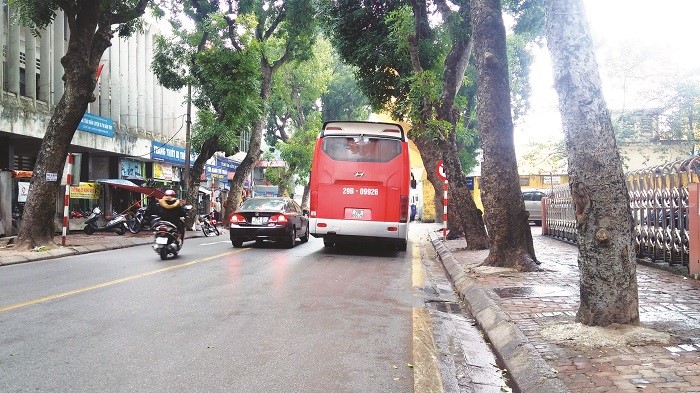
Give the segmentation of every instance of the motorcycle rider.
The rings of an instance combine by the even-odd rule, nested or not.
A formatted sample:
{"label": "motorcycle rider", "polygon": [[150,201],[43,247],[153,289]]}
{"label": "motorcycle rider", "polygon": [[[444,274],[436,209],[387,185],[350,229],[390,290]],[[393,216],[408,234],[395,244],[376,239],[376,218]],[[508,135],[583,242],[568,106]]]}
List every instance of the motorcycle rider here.
{"label": "motorcycle rider", "polygon": [[177,228],[181,236],[181,245],[184,244],[185,232],[184,222],[180,219],[186,217],[187,213],[182,201],[176,197],[175,191],[171,190],[166,190],[163,196],[154,207],[154,214],[160,217],[161,220],[167,221],[173,223]]}

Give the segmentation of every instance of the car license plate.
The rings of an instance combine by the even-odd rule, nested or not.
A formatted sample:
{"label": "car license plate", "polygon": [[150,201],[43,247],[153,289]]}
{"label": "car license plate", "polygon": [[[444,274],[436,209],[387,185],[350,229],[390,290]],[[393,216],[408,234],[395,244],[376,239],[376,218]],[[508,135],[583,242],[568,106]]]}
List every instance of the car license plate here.
{"label": "car license plate", "polygon": [[266,217],[252,217],[251,223],[254,225],[262,225],[267,223],[268,218]]}
{"label": "car license plate", "polygon": [[165,237],[160,237],[156,238],[156,244],[160,244],[163,245],[167,244],[168,239]]}
{"label": "car license plate", "polygon": [[364,217],[364,209],[353,209],[352,212],[352,218],[355,219],[363,219]]}

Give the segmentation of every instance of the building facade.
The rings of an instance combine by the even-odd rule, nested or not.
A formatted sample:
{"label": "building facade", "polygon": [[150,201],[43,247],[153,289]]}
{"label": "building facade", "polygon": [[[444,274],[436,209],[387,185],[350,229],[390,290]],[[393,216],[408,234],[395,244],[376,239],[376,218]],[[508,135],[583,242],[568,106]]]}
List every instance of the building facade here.
{"label": "building facade", "polygon": [[[185,150],[187,99],[185,91],[172,91],[161,86],[150,68],[153,57],[154,37],[160,33],[156,24],[147,22],[144,33],[125,38],[114,37],[110,48],[103,54],[98,83],[95,92],[96,100],[90,104],[73,138],[69,151],[75,158],[70,204],[71,215],[77,216],[98,204],[105,212],[124,211],[141,195],[119,187],[119,182],[107,182],[103,180],[119,180],[145,186],[178,189],[185,162]],[[60,61],[66,50],[70,33],[64,14],[60,11],[52,24],[35,37],[30,30],[14,22],[14,9],[1,0],[3,12],[0,21],[0,46],[4,48],[0,70],[0,193],[0,236],[18,232],[16,218],[21,217],[29,181],[45,131],[55,106],[64,93],[63,68]],[[57,212],[63,212],[63,195],[57,201]],[[223,173],[236,167],[230,163]],[[222,172],[215,168],[207,173]]]}

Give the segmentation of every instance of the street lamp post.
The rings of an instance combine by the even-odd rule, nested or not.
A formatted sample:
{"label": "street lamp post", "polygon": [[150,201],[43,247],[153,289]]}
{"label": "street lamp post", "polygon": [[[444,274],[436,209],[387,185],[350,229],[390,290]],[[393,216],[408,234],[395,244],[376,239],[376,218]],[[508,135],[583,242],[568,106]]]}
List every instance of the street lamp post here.
{"label": "street lamp post", "polygon": [[190,137],[191,115],[191,84],[188,84],[187,99],[186,125],[185,158],[185,166],[183,180],[184,187],[183,188],[183,193],[187,196],[187,191],[190,172]]}

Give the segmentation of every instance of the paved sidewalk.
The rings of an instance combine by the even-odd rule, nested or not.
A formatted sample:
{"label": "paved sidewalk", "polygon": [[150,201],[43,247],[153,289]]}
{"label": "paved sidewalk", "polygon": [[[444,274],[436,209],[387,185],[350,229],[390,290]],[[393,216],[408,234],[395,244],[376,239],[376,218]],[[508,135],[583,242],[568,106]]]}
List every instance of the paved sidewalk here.
{"label": "paved sidewalk", "polygon": [[576,246],[538,234],[539,228],[532,230],[535,250],[544,272],[520,273],[511,269],[478,267],[489,251],[466,251],[464,239],[442,241],[442,232],[430,231],[431,240],[458,293],[485,333],[508,370],[511,379],[521,392],[700,392],[700,282],[669,272],[639,264],[637,270],[640,305],[640,327],[589,328],[574,322],[579,303],[579,280]]}
{"label": "paved sidewalk", "polygon": [[[98,232],[92,235],[87,235],[82,232],[75,232],[69,233],[66,237],[66,246],[61,246],[62,238],[60,235],[54,237],[55,248],[40,249],[35,251],[24,251],[22,252],[14,250],[12,246],[7,244],[12,238],[0,238],[0,266],[56,258],[71,255],[102,251],[152,243],[153,241],[153,232],[142,231],[137,234],[132,234],[129,232],[123,235],[118,235],[113,232]],[[186,231],[185,238],[204,237],[202,231]],[[221,235],[228,235],[228,231],[220,229]]]}

